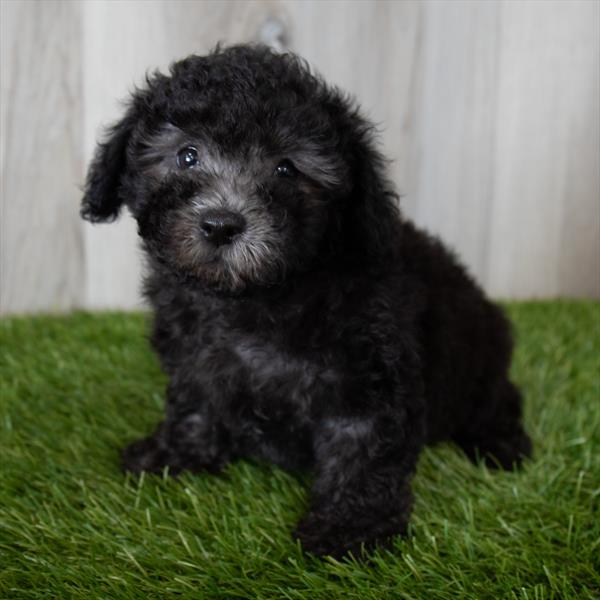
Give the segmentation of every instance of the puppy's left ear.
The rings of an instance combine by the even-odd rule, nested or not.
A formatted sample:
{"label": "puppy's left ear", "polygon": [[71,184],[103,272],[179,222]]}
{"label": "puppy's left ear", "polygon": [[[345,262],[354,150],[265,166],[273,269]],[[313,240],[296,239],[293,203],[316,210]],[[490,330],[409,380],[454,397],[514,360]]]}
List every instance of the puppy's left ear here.
{"label": "puppy's left ear", "polygon": [[81,208],[81,216],[85,219],[92,222],[112,221],[117,217],[123,204],[123,200],[120,189],[123,175],[127,166],[127,147],[134,127],[138,119],[137,113],[132,105],[122,120],[117,123],[109,129],[106,141],[98,144],[87,174]]}
{"label": "puppy's left ear", "polygon": [[346,225],[346,231],[350,232],[353,246],[362,248],[365,255],[376,256],[386,255],[394,251],[398,244],[398,225],[400,213],[397,204],[398,197],[386,176],[386,161],[374,147],[370,129],[366,128],[356,128],[356,133],[350,144],[349,162],[353,176],[353,187]]}

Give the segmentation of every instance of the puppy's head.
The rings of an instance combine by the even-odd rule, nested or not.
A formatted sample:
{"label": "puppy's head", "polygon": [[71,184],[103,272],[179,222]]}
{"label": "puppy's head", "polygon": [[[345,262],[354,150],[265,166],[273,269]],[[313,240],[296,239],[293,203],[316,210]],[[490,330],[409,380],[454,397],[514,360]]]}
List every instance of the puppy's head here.
{"label": "puppy's head", "polygon": [[192,56],[173,65],[169,76],[155,74],[132,98],[124,118],[111,129],[106,142],[99,145],[88,174],[82,208],[83,217],[94,222],[115,219],[124,203],[138,222],[139,232],[152,259],[180,276],[195,279],[225,291],[240,292],[250,285],[274,285],[293,273],[342,255],[365,259],[390,250],[394,217],[393,195],[382,175],[382,160],[371,142],[371,127],[358,114],[352,103],[336,90],[328,87],[293,55],[279,55],[262,46],[239,46],[217,51],[205,57]]}

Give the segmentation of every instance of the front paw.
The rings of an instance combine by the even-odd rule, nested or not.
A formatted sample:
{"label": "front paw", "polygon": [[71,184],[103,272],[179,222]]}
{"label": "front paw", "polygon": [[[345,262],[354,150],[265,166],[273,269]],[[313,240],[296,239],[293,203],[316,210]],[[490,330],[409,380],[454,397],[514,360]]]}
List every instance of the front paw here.
{"label": "front paw", "polygon": [[319,556],[330,555],[337,558],[343,555],[346,544],[340,538],[339,533],[335,534],[332,530],[334,529],[322,519],[312,515],[306,515],[298,524],[294,532],[293,536],[301,542],[303,551]]}
{"label": "front paw", "polygon": [[167,448],[153,435],[135,442],[126,447],[122,452],[121,457],[121,463],[123,470],[138,474],[142,472],[157,473],[162,473],[165,467],[170,466],[170,474],[176,474],[177,472],[170,463],[170,454]]}
{"label": "front paw", "polygon": [[399,516],[389,517],[379,522],[364,523],[359,519],[349,519],[344,522],[314,512],[308,514],[299,522],[294,533],[294,537],[300,540],[304,551],[319,556],[331,556],[338,559],[350,553],[358,558],[366,551],[370,551],[377,547],[385,547],[389,545],[393,536],[406,533],[406,521]]}

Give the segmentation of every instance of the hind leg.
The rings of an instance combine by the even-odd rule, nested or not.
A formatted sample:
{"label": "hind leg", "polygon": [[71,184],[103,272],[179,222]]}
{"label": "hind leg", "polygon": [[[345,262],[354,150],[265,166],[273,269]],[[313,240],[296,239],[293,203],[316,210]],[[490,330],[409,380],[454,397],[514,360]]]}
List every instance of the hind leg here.
{"label": "hind leg", "polygon": [[521,422],[522,410],[522,398],[520,392],[509,380],[505,379],[496,384],[490,391],[490,395],[485,405],[477,405],[474,417],[461,431],[455,438],[455,442],[459,445],[471,460],[475,461],[479,458],[483,459],[488,466],[510,470],[520,465],[523,459],[531,456],[532,450],[531,440],[525,431]]}

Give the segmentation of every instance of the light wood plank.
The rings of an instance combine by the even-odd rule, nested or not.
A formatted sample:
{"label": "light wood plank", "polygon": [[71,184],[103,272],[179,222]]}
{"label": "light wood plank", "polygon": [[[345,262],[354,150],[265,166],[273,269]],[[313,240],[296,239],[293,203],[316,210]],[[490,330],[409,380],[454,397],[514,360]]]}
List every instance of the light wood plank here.
{"label": "light wood plank", "polygon": [[409,193],[409,212],[419,224],[441,237],[445,243],[456,251],[481,283],[487,283],[487,265],[489,225],[489,210],[492,200],[492,194],[498,51],[498,4],[494,2],[437,2],[424,2],[418,61],[414,69],[420,74],[414,90],[413,130],[409,151],[411,168],[406,174]]}
{"label": "light wood plank", "polygon": [[82,169],[79,134],[82,120],[80,64],[76,53],[80,45],[79,4],[46,1],[42,2],[1,2],[1,145],[0,162],[1,177],[0,220],[0,313],[14,313],[72,308],[83,301],[83,242],[77,210]]}
{"label": "light wood plank", "polygon": [[[542,297],[591,293],[598,295],[597,273],[598,257],[598,79],[600,75],[597,58],[592,56],[598,37],[598,6],[596,2],[503,2],[501,12],[497,126],[489,257],[489,288],[492,294],[507,297]],[[567,214],[580,211],[580,215],[575,220]]]}

